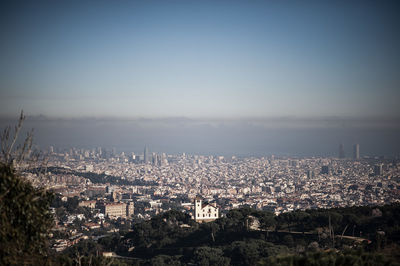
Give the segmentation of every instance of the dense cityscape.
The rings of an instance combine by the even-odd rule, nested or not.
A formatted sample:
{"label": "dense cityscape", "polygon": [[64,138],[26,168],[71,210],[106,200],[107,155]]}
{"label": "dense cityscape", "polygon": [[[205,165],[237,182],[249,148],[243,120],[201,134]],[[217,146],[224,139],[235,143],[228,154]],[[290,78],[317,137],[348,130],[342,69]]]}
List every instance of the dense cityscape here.
{"label": "dense cityscape", "polygon": [[[65,239],[54,239],[54,248],[59,251],[75,243],[80,239],[92,235],[92,231],[104,226],[104,221],[106,217],[111,231],[119,230],[123,219],[124,228],[132,222],[149,219],[155,215],[171,209],[180,209],[194,218],[194,199],[200,195],[207,203],[213,203],[220,211],[220,217],[233,208],[247,207],[271,211],[278,215],[285,212],[308,209],[389,204],[399,202],[400,174],[400,161],[392,159],[360,157],[358,144],[353,147],[352,158],[345,158],[342,144],[339,148],[338,158],[280,158],[272,156],[257,158],[246,158],[215,156],[187,155],[173,155],[150,153],[147,146],[142,154],[118,152],[100,148],[89,150],[72,148],[68,150],[57,151],[51,146],[46,156],[46,165],[41,165],[47,172],[38,175],[34,170],[24,173],[36,186],[44,186],[56,192],[61,201],[70,202],[74,198],[79,207],[88,207],[86,211],[78,214],[75,208],[72,212],[57,212],[56,218],[57,230],[65,233]],[[81,222],[81,228],[75,227],[76,220]]]}

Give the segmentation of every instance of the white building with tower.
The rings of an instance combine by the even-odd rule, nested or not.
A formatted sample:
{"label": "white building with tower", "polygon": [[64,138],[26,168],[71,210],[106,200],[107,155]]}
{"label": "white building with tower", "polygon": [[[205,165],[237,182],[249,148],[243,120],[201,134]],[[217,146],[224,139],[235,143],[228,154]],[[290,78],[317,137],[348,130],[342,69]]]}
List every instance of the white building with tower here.
{"label": "white building with tower", "polygon": [[199,223],[204,222],[210,222],[215,220],[220,217],[219,216],[219,210],[216,205],[216,203],[211,204],[207,203],[203,203],[203,201],[201,197],[197,196],[194,201],[194,220]]}

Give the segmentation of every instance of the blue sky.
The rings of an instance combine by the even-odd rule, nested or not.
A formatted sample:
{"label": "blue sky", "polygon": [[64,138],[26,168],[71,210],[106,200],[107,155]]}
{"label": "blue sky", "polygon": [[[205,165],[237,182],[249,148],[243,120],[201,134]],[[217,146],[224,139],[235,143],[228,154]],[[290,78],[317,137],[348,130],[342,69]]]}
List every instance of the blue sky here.
{"label": "blue sky", "polygon": [[0,5],[0,115],[17,115],[22,108],[28,114],[55,117],[158,117],[227,118],[295,116],[304,117],[327,116],[356,117],[375,116],[398,117],[400,113],[398,103],[400,99],[399,8],[395,1],[169,1],[59,1],[57,3],[34,1],[21,2],[11,1]]}

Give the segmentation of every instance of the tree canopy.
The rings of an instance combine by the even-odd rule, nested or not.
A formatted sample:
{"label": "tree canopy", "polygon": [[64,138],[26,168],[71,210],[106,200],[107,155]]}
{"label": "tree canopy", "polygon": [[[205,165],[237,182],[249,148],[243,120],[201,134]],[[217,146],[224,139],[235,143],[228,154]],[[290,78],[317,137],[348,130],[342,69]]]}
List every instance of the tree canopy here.
{"label": "tree canopy", "polygon": [[53,223],[52,215],[49,209],[52,198],[52,193],[40,188],[35,188],[27,181],[17,175],[11,166],[0,164],[0,264],[4,265],[13,264],[20,264],[38,261],[42,260],[46,256],[47,250],[47,240],[49,231]]}

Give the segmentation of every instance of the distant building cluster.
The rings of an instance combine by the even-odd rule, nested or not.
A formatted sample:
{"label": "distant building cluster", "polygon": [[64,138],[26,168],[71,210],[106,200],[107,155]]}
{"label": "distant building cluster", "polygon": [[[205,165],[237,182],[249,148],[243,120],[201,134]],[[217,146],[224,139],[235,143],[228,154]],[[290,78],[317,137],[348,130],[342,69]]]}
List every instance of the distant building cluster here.
{"label": "distant building cluster", "polygon": [[[360,145],[358,144],[354,144],[353,147],[353,154],[352,158],[356,160],[360,159]],[[344,149],[344,144],[340,144],[339,147],[338,157],[339,159],[343,159],[346,158],[345,147]]]}

